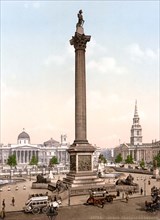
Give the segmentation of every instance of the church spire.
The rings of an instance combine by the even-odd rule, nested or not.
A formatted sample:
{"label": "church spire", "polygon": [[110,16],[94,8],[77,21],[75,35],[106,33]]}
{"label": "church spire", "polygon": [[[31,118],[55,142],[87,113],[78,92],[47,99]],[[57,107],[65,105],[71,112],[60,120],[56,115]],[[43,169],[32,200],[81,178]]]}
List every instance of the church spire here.
{"label": "church spire", "polygon": [[142,145],[142,129],[140,124],[139,123],[140,119],[138,115],[137,101],[136,99],[135,106],[134,115],[133,119],[133,123],[131,129],[131,134],[130,141],[131,145],[137,146],[138,145]]}
{"label": "church spire", "polygon": [[137,99],[135,102],[135,106],[134,117],[137,117],[138,116],[137,103]]}

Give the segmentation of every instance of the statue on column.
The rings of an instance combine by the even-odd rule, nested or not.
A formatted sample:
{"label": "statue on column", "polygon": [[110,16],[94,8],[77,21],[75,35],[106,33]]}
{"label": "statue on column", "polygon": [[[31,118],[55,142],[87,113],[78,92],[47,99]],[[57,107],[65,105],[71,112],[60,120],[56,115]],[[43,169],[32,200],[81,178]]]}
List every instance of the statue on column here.
{"label": "statue on column", "polygon": [[78,22],[76,26],[78,27],[82,27],[84,23],[82,12],[83,13],[82,9],[81,11],[80,9],[78,15],[77,13],[78,18]]}

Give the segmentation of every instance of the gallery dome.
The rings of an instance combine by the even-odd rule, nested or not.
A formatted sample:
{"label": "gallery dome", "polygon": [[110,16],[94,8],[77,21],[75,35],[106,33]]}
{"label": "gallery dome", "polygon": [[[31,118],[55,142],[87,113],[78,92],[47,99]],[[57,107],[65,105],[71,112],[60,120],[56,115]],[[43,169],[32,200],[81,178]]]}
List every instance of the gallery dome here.
{"label": "gallery dome", "polygon": [[30,136],[24,131],[18,135],[18,139],[30,139]]}

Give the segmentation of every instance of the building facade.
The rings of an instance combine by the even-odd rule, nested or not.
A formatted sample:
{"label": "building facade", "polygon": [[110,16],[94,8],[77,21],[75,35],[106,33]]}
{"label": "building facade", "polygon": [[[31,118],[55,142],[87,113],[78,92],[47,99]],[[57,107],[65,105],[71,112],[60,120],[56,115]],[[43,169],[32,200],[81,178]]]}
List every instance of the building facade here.
{"label": "building facade", "polygon": [[[61,135],[61,139],[60,142],[57,141],[52,138],[51,138],[47,141],[41,144],[31,144],[30,136],[23,130],[18,136],[17,140],[17,144],[7,144],[9,145],[0,144],[0,165],[6,165],[9,156],[15,154],[16,156],[17,165],[22,166],[30,165],[29,164],[33,156],[34,155],[37,159],[38,157],[38,165],[45,165],[45,166],[49,165],[50,160],[53,156],[57,157],[59,165],[65,166],[69,167],[69,157],[68,150],[70,146],[70,145],[67,141],[67,135]],[[95,146],[95,151],[93,154],[93,161],[94,167],[98,164],[98,160],[101,150],[99,147]]]}
{"label": "building facade", "polygon": [[124,143],[119,145],[118,147],[114,148],[114,159],[120,152],[124,161],[126,159],[128,155],[132,155],[133,160],[139,162],[143,160],[147,163],[153,162],[154,155],[155,156],[156,156],[160,150],[160,141],[153,141],[150,143],[143,143],[142,128],[140,124],[140,119],[138,113],[137,102],[136,100],[135,107],[133,121],[133,123],[131,127],[131,132],[130,143]]}
{"label": "building facade", "polygon": [[69,158],[68,153],[67,151],[70,145],[67,142],[67,136],[65,135],[61,135],[61,141],[59,142],[51,138],[51,139],[47,141],[42,144],[31,144],[30,137],[24,130],[18,135],[17,142],[17,144],[11,144],[5,145],[1,144],[0,147],[0,164],[4,165],[5,164],[7,163],[7,158],[8,160],[9,155],[15,154],[16,155],[17,165],[27,165],[31,162],[32,156],[34,156],[39,159],[38,160],[38,165],[49,165],[50,159],[54,156],[56,156],[59,164],[68,165],[69,163]]}

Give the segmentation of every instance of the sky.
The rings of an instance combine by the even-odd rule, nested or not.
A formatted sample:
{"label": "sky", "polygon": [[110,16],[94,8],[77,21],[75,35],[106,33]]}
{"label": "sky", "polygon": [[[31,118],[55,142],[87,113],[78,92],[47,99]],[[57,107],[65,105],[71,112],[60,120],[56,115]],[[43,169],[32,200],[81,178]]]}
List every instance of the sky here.
{"label": "sky", "polygon": [[87,43],[86,54],[87,105],[87,138],[90,143],[102,148],[116,147],[120,143],[130,143],[130,131],[133,121],[135,102],[137,100],[140,123],[142,127],[143,143],[150,143],[154,140],[160,140],[160,105],[159,100],[160,96],[159,81],[159,28],[160,2],[155,0],[149,1],[120,1],[15,1],[1,1],[1,67],[0,144],[17,143],[17,138],[24,128],[29,135],[32,144],[39,144],[52,138],[60,142],[60,134],[67,134],[68,142],[73,143],[75,136],[75,117],[74,96],[75,74],[74,70],[75,58],[74,48],[70,45],[69,41],[76,32],[77,14],[79,10],[83,9],[84,27],[84,33],[91,36],[91,41]]}

